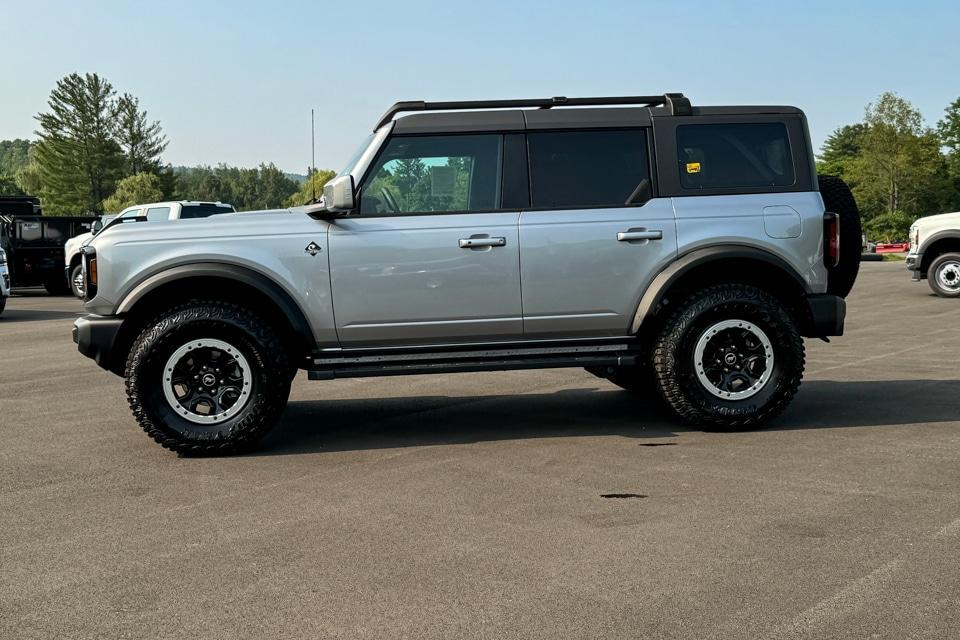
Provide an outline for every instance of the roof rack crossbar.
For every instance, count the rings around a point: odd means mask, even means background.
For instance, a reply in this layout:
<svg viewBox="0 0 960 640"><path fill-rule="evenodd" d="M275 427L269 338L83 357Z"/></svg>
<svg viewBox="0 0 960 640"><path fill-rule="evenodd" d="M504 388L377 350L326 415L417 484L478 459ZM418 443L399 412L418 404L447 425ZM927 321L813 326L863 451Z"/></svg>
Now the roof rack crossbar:
<svg viewBox="0 0 960 640"><path fill-rule="evenodd" d="M436 102L414 101L400 101L391 106L378 122L374 131L389 123L398 113L417 111L435 111L537 107L544 109L567 106L605 106L616 105L667 106L673 115L690 115L690 101L680 93L667 93L659 96L632 96L569 98L562 96L540 99L489 100L469 101L444 101Z"/></svg>

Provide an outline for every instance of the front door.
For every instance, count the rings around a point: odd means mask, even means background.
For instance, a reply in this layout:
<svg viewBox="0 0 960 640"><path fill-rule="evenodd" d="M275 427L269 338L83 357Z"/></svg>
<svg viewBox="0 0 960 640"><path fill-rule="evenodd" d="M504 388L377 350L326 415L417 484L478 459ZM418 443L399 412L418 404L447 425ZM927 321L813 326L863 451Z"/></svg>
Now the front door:
<svg viewBox="0 0 960 640"><path fill-rule="evenodd" d="M653 193L650 179L647 134L644 129L625 130L528 132L531 191L531 209L523 212L520 223L521 267L525 336L529 338L572 338L628 335L639 300L650 280L677 256L677 236L673 208L670 198L649 198Z"/></svg>
<svg viewBox="0 0 960 640"><path fill-rule="evenodd" d="M339 339L344 348L384 345L450 344L513 340L523 337L519 263L519 212L500 210L503 137L500 133L433 136L394 136L387 142L359 188L358 216L336 219L329 230L329 256L334 311Z"/></svg>

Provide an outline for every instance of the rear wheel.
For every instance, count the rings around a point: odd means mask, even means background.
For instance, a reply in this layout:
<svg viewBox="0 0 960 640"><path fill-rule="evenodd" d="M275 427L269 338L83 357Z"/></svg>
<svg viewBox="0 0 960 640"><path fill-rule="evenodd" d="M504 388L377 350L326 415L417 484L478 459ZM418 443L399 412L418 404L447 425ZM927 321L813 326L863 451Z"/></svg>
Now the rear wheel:
<svg viewBox="0 0 960 640"><path fill-rule="evenodd" d="M75 297L82 299L85 294L85 286L82 269L82 266L78 264L71 270L70 279L70 287Z"/></svg>
<svg viewBox="0 0 960 640"><path fill-rule="evenodd" d="M737 430L758 427L784 410L795 395L803 375L804 363L803 341L790 314L779 301L767 292L748 285L729 284L709 287L689 297L665 324L654 343L653 360L658 389L665 402L683 419L706 430Z"/></svg>
<svg viewBox="0 0 960 640"><path fill-rule="evenodd" d="M846 297L852 289L858 274L862 249L862 232L860 214L852 192L844 181L838 177L830 176L818 176L819 188L826 211L838 214L840 239L839 264L834 267L828 267L828 293L842 297Z"/></svg>
<svg viewBox="0 0 960 640"><path fill-rule="evenodd" d="M276 424L287 402L290 386L288 358L274 329L257 316L238 305L212 301L188 303L161 316L147 326L134 343L126 364L126 382L128 401L137 421L148 435L163 446L179 453L198 455L233 453L251 448Z"/></svg>
<svg viewBox="0 0 960 640"><path fill-rule="evenodd" d="M931 263L927 273L927 280L933 292L942 297L953 298L960 297L960 253L947 253L938 257Z"/></svg>
<svg viewBox="0 0 960 640"><path fill-rule="evenodd" d="M4 296L0 296L0 314L2 314L5 309L6 302L7 298Z"/></svg>

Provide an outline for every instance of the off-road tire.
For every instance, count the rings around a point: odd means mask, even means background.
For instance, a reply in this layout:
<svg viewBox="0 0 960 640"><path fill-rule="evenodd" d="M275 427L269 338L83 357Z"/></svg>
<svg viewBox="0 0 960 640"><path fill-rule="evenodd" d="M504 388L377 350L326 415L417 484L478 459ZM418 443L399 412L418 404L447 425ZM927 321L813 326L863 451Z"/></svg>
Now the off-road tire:
<svg viewBox="0 0 960 640"><path fill-rule="evenodd" d="M952 263L960 265L960 253L955 252L943 254L935 258L931 263L927 272L927 281L932 291L938 296L948 298L955 298L960 297L960 287L948 288L939 283L938 272L945 264Z"/></svg>
<svg viewBox="0 0 960 640"><path fill-rule="evenodd" d="M290 382L288 357L274 328L258 316L238 304L215 301L192 301L164 313L148 324L135 340L127 358L125 372L128 403L138 423L151 438L166 448L185 455L218 455L242 452L250 449L275 426L288 401ZM171 353L194 339L213 338L229 342L240 351L250 365L252 380L251 397L237 414L223 422L211 425L200 425L180 417L166 400L162 388L163 368Z"/></svg>
<svg viewBox="0 0 960 640"><path fill-rule="evenodd" d="M770 294L753 286L737 284L725 284L708 287L688 297L665 323L656 338L653 347L653 364L658 390L665 403L685 421L704 430L733 431L757 428L782 412L794 397L803 376L805 357L803 340L792 317L783 304ZM774 358L772 372L768 381L754 396L741 400L726 400L711 394L697 377L694 356L697 341L711 325L726 319L745 320L757 326L766 334L773 346Z"/></svg>
<svg viewBox="0 0 960 640"><path fill-rule="evenodd" d="M77 287L76 283L78 276L82 276L82 265L78 264L70 270L70 289L74 296L80 299L84 299L84 292Z"/></svg>
<svg viewBox="0 0 960 640"><path fill-rule="evenodd" d="M833 176L818 176L819 190L827 212L836 213L839 217L840 251L839 264L835 267L828 267L828 283L827 292L844 298L850 293L858 275L862 245L862 230L859 210L851 190L841 178Z"/></svg>
<svg viewBox="0 0 960 640"><path fill-rule="evenodd" d="M7 298L4 296L0 296L0 314L1 316L4 310L5 310L6 302Z"/></svg>

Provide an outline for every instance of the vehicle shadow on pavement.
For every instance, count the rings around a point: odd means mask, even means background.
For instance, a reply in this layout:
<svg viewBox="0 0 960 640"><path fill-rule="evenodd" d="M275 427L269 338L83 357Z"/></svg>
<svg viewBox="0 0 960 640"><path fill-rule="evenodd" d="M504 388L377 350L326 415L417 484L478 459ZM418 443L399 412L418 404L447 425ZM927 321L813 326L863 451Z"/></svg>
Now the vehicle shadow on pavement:
<svg viewBox="0 0 960 640"><path fill-rule="evenodd" d="M803 382L795 401L785 414L771 424L770 430L809 429L872 426L887 426L952 422L960 422L960 394L955 393L960 380L925 380L840 381L811 380Z"/></svg>
<svg viewBox="0 0 960 640"><path fill-rule="evenodd" d="M20 322L46 321L53 320L74 320L84 314L79 308L76 312L71 312L49 309L35 309L11 308L9 305L2 315L0 315L0 323L8 324Z"/></svg>
<svg viewBox="0 0 960 640"><path fill-rule="evenodd" d="M290 402L279 428L265 440L257 455L281 455L317 452L429 446L504 440L614 436L643 439L676 437L679 433L697 429L683 424L657 402L619 390L587 387L540 394L473 396L432 396ZM828 381L806 381L791 407L765 430L769 431L903 425L960 421L960 397L950 393L959 381L955 380Z"/></svg>
<svg viewBox="0 0 960 640"><path fill-rule="evenodd" d="M637 397L624 391L593 388L578 388L542 394L471 396L431 396L319 401L294 401L289 404L278 429L265 440L259 454L263 455L459 444L488 441L563 437L567 438L609 435L636 438L669 438L686 429L655 402Z"/></svg>

